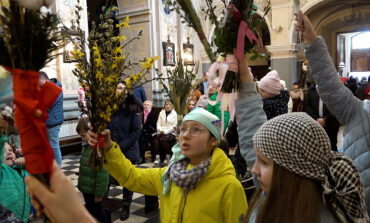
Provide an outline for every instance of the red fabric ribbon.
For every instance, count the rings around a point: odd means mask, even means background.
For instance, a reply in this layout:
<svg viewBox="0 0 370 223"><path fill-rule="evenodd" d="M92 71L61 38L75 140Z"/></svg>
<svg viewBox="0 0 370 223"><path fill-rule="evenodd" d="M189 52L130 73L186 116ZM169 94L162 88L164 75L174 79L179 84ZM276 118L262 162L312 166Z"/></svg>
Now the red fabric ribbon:
<svg viewBox="0 0 370 223"><path fill-rule="evenodd" d="M96 142L95 146L93 146L93 149L104 148L104 136L100 134L98 134L97 140L97 144Z"/></svg>
<svg viewBox="0 0 370 223"><path fill-rule="evenodd" d="M54 84L48 81L46 81L42 88L40 88L39 79L39 72L33 71L28 71L17 69L10 69L13 76L13 82L14 102L16 106L15 115L16 125L19 131L22 151L25 157L27 171L32 174L40 174L49 173L50 177L54 156L54 154L48 141L47 136L47 131L45 123L48 117L47 109L51 107L61 92L61 88Z"/></svg>
<svg viewBox="0 0 370 223"><path fill-rule="evenodd" d="M235 6L229 5L228 8L232 7L233 11L233 14L235 18L239 24L237 42L236 57L240 60L244 59L244 44L245 36L247 36L250 42L253 43L258 44L259 42L260 47L259 51L261 54L263 47L262 38L257 38L254 32L249 28L247 23L245 22L247 21L242 20L241 14L237 8Z"/></svg>

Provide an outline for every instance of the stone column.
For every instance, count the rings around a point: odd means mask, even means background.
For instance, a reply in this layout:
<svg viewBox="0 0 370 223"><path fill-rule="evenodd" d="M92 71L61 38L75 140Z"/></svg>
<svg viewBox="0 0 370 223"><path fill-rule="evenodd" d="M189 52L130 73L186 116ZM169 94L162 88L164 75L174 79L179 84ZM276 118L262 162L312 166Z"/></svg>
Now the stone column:
<svg viewBox="0 0 370 223"><path fill-rule="evenodd" d="M280 76L280 78L286 82L286 87L291 90L292 86L292 83L297 80L297 60L295 44L294 37L292 38L292 33L291 31L294 19L293 14L294 16L292 1L280 0L271 0L271 14L272 14L270 31L271 37L271 45L266 47L271 55L271 70L277 70Z"/></svg>
<svg viewBox="0 0 370 223"><path fill-rule="evenodd" d="M266 46L268 50L271 54L271 70L277 70L280 76L280 79L285 81L286 83L286 87L291 90L293 82L297 81L297 58L295 52L295 44L288 44L286 45L274 45Z"/></svg>
<svg viewBox="0 0 370 223"><path fill-rule="evenodd" d="M124 54L129 55L128 58L132 62L136 62L145 57L151 57L160 55L160 49L157 43L158 21L157 22L158 5L152 0L117 0L119 11L117 18L121 24L128 15L130 19L129 23L131 27L122 29L120 34L126 36L127 40L126 42L137 35L142 30L142 38L133 42L123 49ZM147 96L148 100L152 100L155 105L157 91L158 87L155 81L143 86ZM148 74L147 78L150 79L154 78L156 74L154 71ZM141 69L141 65L136 68L131 72L139 72ZM161 66L159 61L159 66Z"/></svg>

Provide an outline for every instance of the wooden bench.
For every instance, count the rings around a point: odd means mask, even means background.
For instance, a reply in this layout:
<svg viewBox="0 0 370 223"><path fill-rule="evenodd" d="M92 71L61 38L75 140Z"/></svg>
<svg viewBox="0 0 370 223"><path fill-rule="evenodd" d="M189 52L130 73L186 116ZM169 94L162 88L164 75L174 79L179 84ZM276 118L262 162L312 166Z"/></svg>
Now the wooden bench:
<svg viewBox="0 0 370 223"><path fill-rule="evenodd" d="M106 213L107 221L108 223L112 222L111 219L111 213L118 210L119 209L123 207L123 201L122 199L114 198L104 198L103 203L104 209L105 215Z"/></svg>
<svg viewBox="0 0 370 223"><path fill-rule="evenodd" d="M69 154L75 152L80 152L82 147L82 143L81 138L79 135L72 135L74 136L70 136L59 138L59 143L62 154L63 155Z"/></svg>

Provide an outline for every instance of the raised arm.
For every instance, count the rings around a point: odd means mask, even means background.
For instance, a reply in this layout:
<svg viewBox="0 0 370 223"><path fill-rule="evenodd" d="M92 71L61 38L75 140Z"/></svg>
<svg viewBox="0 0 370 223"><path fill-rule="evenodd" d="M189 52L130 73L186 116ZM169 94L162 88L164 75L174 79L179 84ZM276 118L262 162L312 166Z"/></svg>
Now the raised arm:
<svg viewBox="0 0 370 223"><path fill-rule="evenodd" d="M240 151L246 161L249 168L252 168L256 159L254 150L252 137L260 126L267 120L266 115L263 109L262 99L257 93L256 89L256 85L253 81L253 78L248 68L247 60L245 56L245 60L239 61L239 70L241 82L240 88L238 92L238 98L236 102L236 112L238 119L238 133L239 137Z"/></svg>
<svg viewBox="0 0 370 223"><path fill-rule="evenodd" d="M330 111L338 120L341 124L345 125L362 110L363 103L353 95L351 91L340 82L338 75L323 38L317 36L312 25L307 17L302 12L301 14L303 24L296 23L296 30L301 31L306 42L305 52L311 72L316 83L318 85L319 95Z"/></svg>

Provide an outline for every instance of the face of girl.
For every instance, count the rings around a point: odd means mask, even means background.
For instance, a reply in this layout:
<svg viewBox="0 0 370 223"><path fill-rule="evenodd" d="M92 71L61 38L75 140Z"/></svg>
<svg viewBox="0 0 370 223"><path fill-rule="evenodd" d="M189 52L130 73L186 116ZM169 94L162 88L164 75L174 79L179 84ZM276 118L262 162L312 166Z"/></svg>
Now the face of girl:
<svg viewBox="0 0 370 223"><path fill-rule="evenodd" d="M143 107L144 105L144 110L147 111L151 110L152 106L151 103L147 102L144 102Z"/></svg>
<svg viewBox="0 0 370 223"><path fill-rule="evenodd" d="M256 175L259 182L262 190L267 194L270 192L271 183L272 179L273 171L273 161L271 160L261 153L259 149L255 146L254 148L256 155L256 160L254 165L252 169L252 173Z"/></svg>
<svg viewBox="0 0 370 223"><path fill-rule="evenodd" d="M189 112L194 109L195 105L195 102L194 101L190 101L188 105L189 109Z"/></svg>
<svg viewBox="0 0 370 223"><path fill-rule="evenodd" d="M272 97L275 95L273 95L268 92L263 90L264 89L259 88L258 93L261 95L262 99L267 99Z"/></svg>
<svg viewBox="0 0 370 223"><path fill-rule="evenodd" d="M15 155L11 147L8 143L5 143L4 159L4 163L10 167L12 167L14 165L15 159Z"/></svg>
<svg viewBox="0 0 370 223"><path fill-rule="evenodd" d="M215 87L210 85L208 91L209 94L212 95L216 92L216 88Z"/></svg>
<svg viewBox="0 0 370 223"><path fill-rule="evenodd" d="M118 83L117 88L116 89L118 93L122 93L125 88L125 85L122 83Z"/></svg>
<svg viewBox="0 0 370 223"><path fill-rule="evenodd" d="M172 108L171 104L167 103L165 105L165 109L168 113L169 112L173 109Z"/></svg>
<svg viewBox="0 0 370 223"><path fill-rule="evenodd" d="M207 159L210 155L212 150L217 144L217 140L215 137L211 137L211 135L208 129L198 122L194 121L185 121L180 127L179 143L182 152L184 156L190 159L190 163L193 165L199 164L202 161Z"/></svg>

